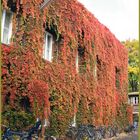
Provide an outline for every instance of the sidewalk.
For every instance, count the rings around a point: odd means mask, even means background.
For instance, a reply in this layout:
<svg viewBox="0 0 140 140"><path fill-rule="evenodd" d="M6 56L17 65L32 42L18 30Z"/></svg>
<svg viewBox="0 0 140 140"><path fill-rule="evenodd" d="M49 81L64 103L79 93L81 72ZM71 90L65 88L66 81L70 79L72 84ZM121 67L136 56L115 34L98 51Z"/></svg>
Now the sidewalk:
<svg viewBox="0 0 140 140"><path fill-rule="evenodd" d="M105 140L138 140L138 132L136 131L137 132L130 133L126 134L128 133L122 133L120 134L116 137L109 138L107 139L102 139Z"/></svg>

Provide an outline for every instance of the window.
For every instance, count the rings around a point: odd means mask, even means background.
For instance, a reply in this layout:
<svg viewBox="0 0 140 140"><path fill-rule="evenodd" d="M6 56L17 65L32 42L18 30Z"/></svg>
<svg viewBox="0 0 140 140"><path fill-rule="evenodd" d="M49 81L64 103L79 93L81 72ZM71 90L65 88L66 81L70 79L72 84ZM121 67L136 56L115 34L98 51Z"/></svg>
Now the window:
<svg viewBox="0 0 140 140"><path fill-rule="evenodd" d="M130 97L130 103L133 104L133 97Z"/></svg>
<svg viewBox="0 0 140 140"><path fill-rule="evenodd" d="M59 54L61 51L60 52L60 48L59 44L60 46L60 41L56 41L53 45L52 54L53 58L53 62L58 62L59 58Z"/></svg>
<svg viewBox="0 0 140 140"><path fill-rule="evenodd" d="M79 47L78 48L78 49L76 57L76 71L80 73L84 73L86 69L86 64L84 54L85 56L85 48Z"/></svg>
<svg viewBox="0 0 140 140"><path fill-rule="evenodd" d="M138 102L138 97L136 95L135 99L135 103L137 106Z"/></svg>
<svg viewBox="0 0 140 140"><path fill-rule="evenodd" d="M135 104L138 104L137 100L138 100L136 96L135 98Z"/></svg>
<svg viewBox="0 0 140 140"><path fill-rule="evenodd" d="M116 81L116 88L119 89L120 87L120 70L117 68L115 68L116 77L115 75Z"/></svg>
<svg viewBox="0 0 140 140"><path fill-rule="evenodd" d="M76 114L74 114L73 121L72 120L71 124L74 128L76 125Z"/></svg>
<svg viewBox="0 0 140 140"><path fill-rule="evenodd" d="M101 71L102 73L102 71L101 58L100 60L98 55L97 54L96 58L94 71L94 75L96 80L100 80L102 75Z"/></svg>
<svg viewBox="0 0 140 140"><path fill-rule="evenodd" d="M133 97L133 104L135 104L135 97Z"/></svg>
<svg viewBox="0 0 140 140"><path fill-rule="evenodd" d="M43 54L43 58L51 62L52 60L52 44L53 38L51 34L47 32L46 31L45 37L45 41Z"/></svg>
<svg viewBox="0 0 140 140"><path fill-rule="evenodd" d="M26 95L24 98L23 96L20 100L20 106L23 108L21 109L27 112L30 112L31 110L30 111L31 107L30 102L28 97Z"/></svg>
<svg viewBox="0 0 140 140"><path fill-rule="evenodd" d="M96 59L94 62L94 69L93 73L96 80L99 80L100 78L101 64L101 60L100 62L99 58L97 54Z"/></svg>
<svg viewBox="0 0 140 140"><path fill-rule="evenodd" d="M76 55L76 70L78 73L78 52Z"/></svg>
<svg viewBox="0 0 140 140"><path fill-rule="evenodd" d="M2 27L1 32L1 42L5 44L10 44L10 40L12 33L12 12L4 10L3 10L1 23Z"/></svg>
<svg viewBox="0 0 140 140"><path fill-rule="evenodd" d="M94 76L96 80L97 78L97 60L95 61L94 70Z"/></svg>

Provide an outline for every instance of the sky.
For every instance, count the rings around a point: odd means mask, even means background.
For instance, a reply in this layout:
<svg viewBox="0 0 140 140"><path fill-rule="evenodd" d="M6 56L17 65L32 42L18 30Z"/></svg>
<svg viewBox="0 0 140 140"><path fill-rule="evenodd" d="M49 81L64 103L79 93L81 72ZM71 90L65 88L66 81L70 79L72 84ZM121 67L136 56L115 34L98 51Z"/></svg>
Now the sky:
<svg viewBox="0 0 140 140"><path fill-rule="evenodd" d="M138 29L139 25L138 20L138 0L77 0L80 2L92 13L93 13L96 18L103 24L108 27L113 34L121 41L124 41L128 39L138 39Z"/></svg>

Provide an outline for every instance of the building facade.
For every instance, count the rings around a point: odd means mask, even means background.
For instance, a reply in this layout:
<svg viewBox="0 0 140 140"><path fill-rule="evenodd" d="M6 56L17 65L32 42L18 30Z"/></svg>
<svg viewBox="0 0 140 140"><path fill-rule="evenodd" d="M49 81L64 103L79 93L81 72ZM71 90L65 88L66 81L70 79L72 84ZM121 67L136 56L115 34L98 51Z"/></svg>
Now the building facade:
<svg viewBox="0 0 140 140"><path fill-rule="evenodd" d="M108 28L103 25L88 11L76 0L62 0L54 1L48 6L42 9L40 7L42 0L35 1L21 0L18 1L2 0L2 51L3 58L2 72L3 92L2 97L4 106L3 107L3 120L8 124L8 115L5 110L9 111L10 116L17 115L24 119L29 117L30 115L34 118L39 117L43 120L49 121L52 129L57 129L59 133L63 133L68 124L74 119L77 124L89 123L97 125L109 125L116 123L122 127L131 122L131 108L127 103L127 64L128 60L127 55L127 50L116 38L109 30ZM18 125L18 119L15 119L15 125Z"/></svg>
<svg viewBox="0 0 140 140"><path fill-rule="evenodd" d="M134 121L138 122L139 110L139 93L137 92L130 92L132 93L128 93L128 102L133 108L133 121Z"/></svg>

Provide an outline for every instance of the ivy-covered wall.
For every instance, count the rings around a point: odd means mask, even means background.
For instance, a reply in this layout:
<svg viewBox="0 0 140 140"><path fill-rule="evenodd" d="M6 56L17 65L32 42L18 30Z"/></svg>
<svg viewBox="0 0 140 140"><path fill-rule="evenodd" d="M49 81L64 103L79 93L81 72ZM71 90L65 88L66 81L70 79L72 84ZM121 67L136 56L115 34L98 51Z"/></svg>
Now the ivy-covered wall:
<svg viewBox="0 0 140 140"><path fill-rule="evenodd" d="M128 62L127 50L116 38L109 30L107 27L102 24L76 0L55 0L47 7L40 11L40 6L43 1L41 0L11 0L13 1L2 0L2 9L11 9L14 11L13 20L13 26L12 37L10 46L2 45L2 97L3 105L2 110L3 123L11 126L15 126L19 129L32 124L35 118L39 117L43 120L44 118L49 119L51 130L57 134L63 134L76 113L77 118L77 123L91 123L95 125L110 125L114 123L126 125L127 123L132 122L132 113L130 108L127 103L127 60ZM57 60L53 52L54 58L52 62L45 61L42 57L45 30L49 31L55 37L53 49L57 46L59 53L57 53ZM79 46L84 50L84 55L82 55L84 62L84 71L77 73L76 68L76 56Z"/></svg>

